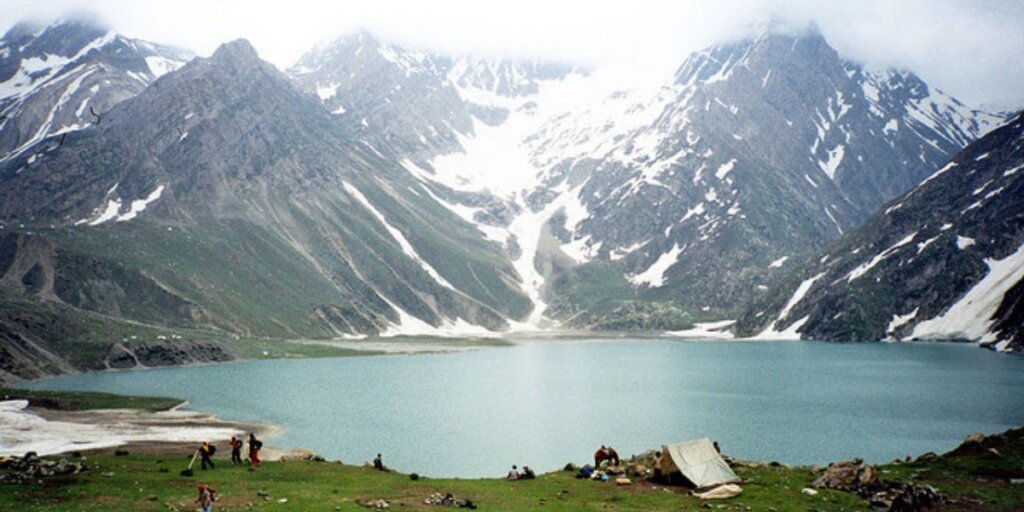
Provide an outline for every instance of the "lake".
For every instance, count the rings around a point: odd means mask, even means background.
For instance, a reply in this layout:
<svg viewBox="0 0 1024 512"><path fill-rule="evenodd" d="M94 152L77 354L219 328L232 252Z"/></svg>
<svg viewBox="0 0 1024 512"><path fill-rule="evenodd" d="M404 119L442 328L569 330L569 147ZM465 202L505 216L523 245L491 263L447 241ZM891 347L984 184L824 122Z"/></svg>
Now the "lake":
<svg viewBox="0 0 1024 512"><path fill-rule="evenodd" d="M267 360L126 372L105 372L55 378L28 386L40 389L97 391L181 397L190 401L192 409L213 412L226 419L275 423L287 430L268 442L273 446L307 448L330 459L360 464L382 451L385 463L399 470L434 476L502 476L511 464L525 464L545 472L570 462L585 463L600 444L612 444L623 457L668 443L707 436L719 442L726 455L807 465L860 456L871 462L952 449L972 432L995 433L1024 423L1024 359L956 344L840 344L813 342L712 342L661 340L527 342L508 347L456 353L293 360Z"/></svg>

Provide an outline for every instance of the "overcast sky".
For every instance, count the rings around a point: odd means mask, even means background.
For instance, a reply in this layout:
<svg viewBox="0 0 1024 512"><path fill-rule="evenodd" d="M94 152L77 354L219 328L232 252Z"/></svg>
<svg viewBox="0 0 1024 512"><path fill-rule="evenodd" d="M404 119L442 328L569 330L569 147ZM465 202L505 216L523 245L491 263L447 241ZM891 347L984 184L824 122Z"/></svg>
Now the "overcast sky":
<svg viewBox="0 0 1024 512"><path fill-rule="evenodd" d="M667 1L631 0L605 4L591 1L519 0L502 2L438 0L368 0L361 2L290 0L275 3L234 0L179 0L174 2L141 0L4 0L0 23L5 28L26 19L44 23L76 13L89 12L114 29L129 36L185 47L206 56L222 42L242 37L249 39L264 58L285 69L315 44L362 28L406 46L452 52L471 52L502 56L543 58L579 62L638 83L667 79L687 54L714 42L756 33L768 25L792 29L815 24L842 56L872 65L905 67L921 75L926 81L972 105L1024 106L1024 1L935 0L783 1L779 0Z"/></svg>

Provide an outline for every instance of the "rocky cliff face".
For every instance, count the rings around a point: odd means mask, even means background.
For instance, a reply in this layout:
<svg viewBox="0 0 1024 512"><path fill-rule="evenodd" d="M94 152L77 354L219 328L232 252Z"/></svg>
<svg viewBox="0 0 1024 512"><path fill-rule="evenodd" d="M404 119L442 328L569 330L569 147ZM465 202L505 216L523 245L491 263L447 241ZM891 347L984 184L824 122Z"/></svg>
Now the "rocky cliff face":
<svg viewBox="0 0 1024 512"><path fill-rule="evenodd" d="M792 337L857 341L888 339L896 340L957 339L974 341L1007 351L1021 351L1021 282L1024 274L1024 120L1020 116L972 144L926 178L922 184L888 203L879 213L791 273L737 324L742 334L778 335L781 331Z"/></svg>
<svg viewBox="0 0 1024 512"><path fill-rule="evenodd" d="M154 342L150 341L127 344L120 343L112 345L108 354L102 362L109 368L118 369L176 366L188 364L224 362L234 360L234 354L219 344L210 341L176 340L168 340Z"/></svg>

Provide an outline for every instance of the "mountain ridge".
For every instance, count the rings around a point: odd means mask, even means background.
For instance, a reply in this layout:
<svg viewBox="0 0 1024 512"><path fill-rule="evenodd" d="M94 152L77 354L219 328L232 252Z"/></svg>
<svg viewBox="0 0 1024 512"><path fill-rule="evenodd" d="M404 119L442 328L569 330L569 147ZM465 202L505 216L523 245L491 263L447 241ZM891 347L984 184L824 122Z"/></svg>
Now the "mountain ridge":
<svg viewBox="0 0 1024 512"><path fill-rule="evenodd" d="M970 145L912 190L893 200L857 230L838 240L829 249L791 272L761 303L753 305L736 326L741 334L784 332L791 336L857 341L883 340L957 339L976 342L1003 351L1021 351L1019 284L1024 274L1024 259L1019 248L1024 242L1024 215L1019 206L1024 194L1021 171L1024 167L1024 116L1019 116Z"/></svg>

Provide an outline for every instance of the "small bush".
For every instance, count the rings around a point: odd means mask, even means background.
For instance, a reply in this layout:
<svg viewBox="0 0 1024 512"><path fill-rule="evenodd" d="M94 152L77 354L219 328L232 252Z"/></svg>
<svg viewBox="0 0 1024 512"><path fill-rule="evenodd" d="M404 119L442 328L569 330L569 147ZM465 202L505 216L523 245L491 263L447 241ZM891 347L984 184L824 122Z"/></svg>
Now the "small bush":
<svg viewBox="0 0 1024 512"><path fill-rule="evenodd" d="M115 456L125 456L129 455L129 451L120 449L115 451Z"/></svg>
<svg viewBox="0 0 1024 512"><path fill-rule="evenodd" d="M409 475L411 480L416 481L417 481L420 479L420 475L417 474L417 473L413 473Z"/></svg>

